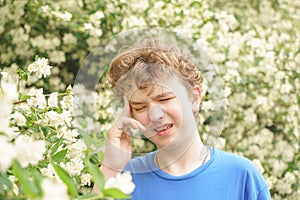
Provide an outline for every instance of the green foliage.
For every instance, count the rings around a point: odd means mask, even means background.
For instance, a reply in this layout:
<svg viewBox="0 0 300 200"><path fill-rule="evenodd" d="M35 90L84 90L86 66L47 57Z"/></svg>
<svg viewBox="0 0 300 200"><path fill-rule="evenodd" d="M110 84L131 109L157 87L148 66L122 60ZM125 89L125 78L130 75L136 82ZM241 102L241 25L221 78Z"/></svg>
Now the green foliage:
<svg viewBox="0 0 300 200"><path fill-rule="evenodd" d="M12 188L12 184L8 178L0 173L0 196L4 196L6 192L6 190L11 190Z"/></svg>
<svg viewBox="0 0 300 200"><path fill-rule="evenodd" d="M104 177L100 170L99 171L99 166L91 163L89 159L85 159L87 160L84 162L88 163L86 164L88 168L89 173L91 174L94 179L94 181L100 192L101 191L104 189L105 181Z"/></svg>
<svg viewBox="0 0 300 200"><path fill-rule="evenodd" d="M63 178L69 185L70 194L79 199L92 199L97 196L93 194L80 194L82 188L92 189L89 185L81 186L82 182L81 176L89 172L103 189L103 179L93 164L100 165L104 152L99 152L105 141L106 130L112 122L113 117L106 113L110 105L98 105L96 119L92 122L95 131L88 130L91 116L87 114L92 108L87 105L91 102L84 102L84 114L73 118L65 113L71 109L62 106L72 101L72 85L78 68L91 50L100 43L122 31L142 27L158 27L169 28L195 40L212 58L225 82L225 92L228 98L226 117L223 133L219 138L218 147L243 155L259 162L259 167L269 184L273 199L296 199L300 192L299 162L300 158L299 151L300 98L299 93L300 84L299 71L300 56L299 17L300 1L254 0L231 1L227 0L200 1L186 0L139 1L135 0L123 1L74 1L26 0L22 1L0 1L0 71L18 75L15 79L17 89L14 93L11 86L1 83L0 103L5 103L0 115L5 117L1 118L1 124L10 124L6 127L0 127L0 136L6 137L4 144L6 148L17 148L14 144L20 135L33 139L32 146L37 141L45 141L45 151L41 157L37 156L38 164L27 163L20 165L20 156L10 154L13 158L0 174L0 199L41 197L43 189L39 186L44 178L59 178L52 174L49 164L53 162ZM39 78L28 72L28 66L31 61L37 61L39 57L49 58L49 63L53 66L51 76ZM210 97L209 93L204 99L202 112L200 116L200 123L205 125L199 127L204 139L212 118L209 114ZM59 92L57 107L43 106L43 99L29 93L29 88L44 88L43 94L47 103L51 92ZM138 153L154 150L152 144L140 140L132 141L134 151ZM107 92L104 96L98 97L98 102L106 102L110 95L105 86L100 93ZM75 161L85 160L95 153L91 158L92 162L78 163L77 170L73 171ZM21 117L6 118L19 112L24 116L25 120ZM102 194L109 195L120 192L110 189ZM16 128L18 137L9 132L12 127ZM18 194L13 192L14 184L20 189ZM6 75L0 73L0 79L4 81ZM34 104L35 100L39 100L40 105ZM79 127L72 125L75 120ZM86 147L80 146L84 140ZM12 94L19 94L18 99ZM17 123L16 118L22 120ZM77 149L73 146L82 147Z"/></svg>
<svg viewBox="0 0 300 200"><path fill-rule="evenodd" d="M60 166L53 163L52 164L52 165L60 178L67 186L71 195L72 198L76 197L78 193L77 188L77 186L71 176L62 168Z"/></svg>
<svg viewBox="0 0 300 200"><path fill-rule="evenodd" d="M41 193L40 189L36 183L38 183L34 180L35 181L31 181L28 179L28 175L26 174L26 170L21 167L20 165L16 160L12 165L12 169L15 175L19 180L23 190L26 195L29 195L26 197L30 198L33 198L37 197L42 194Z"/></svg>

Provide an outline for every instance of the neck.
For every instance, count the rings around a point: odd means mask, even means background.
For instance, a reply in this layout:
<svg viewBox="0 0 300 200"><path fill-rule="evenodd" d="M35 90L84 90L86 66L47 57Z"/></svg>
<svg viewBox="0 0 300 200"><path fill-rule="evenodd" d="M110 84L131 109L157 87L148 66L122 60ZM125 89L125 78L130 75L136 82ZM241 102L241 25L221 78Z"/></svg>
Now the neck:
<svg viewBox="0 0 300 200"><path fill-rule="evenodd" d="M206 161L209 160L209 151L207 147L203 144L198 134L195 134L194 138L188 143L182 144L178 148L174 149L159 149L156 155L156 164L164 171L170 174L180 176L178 175L183 175L188 173L194 170L200 166Z"/></svg>

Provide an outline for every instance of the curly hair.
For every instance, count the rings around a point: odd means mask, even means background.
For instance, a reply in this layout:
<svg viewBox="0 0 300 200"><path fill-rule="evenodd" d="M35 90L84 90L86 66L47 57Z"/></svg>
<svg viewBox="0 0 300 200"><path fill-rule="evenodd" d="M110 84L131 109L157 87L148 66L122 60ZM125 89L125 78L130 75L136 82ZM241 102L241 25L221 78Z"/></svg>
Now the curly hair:
<svg viewBox="0 0 300 200"><path fill-rule="evenodd" d="M127 73L130 69L139 67L145 64L151 64L164 65L172 68L178 71L182 77L186 80L193 86L197 85L202 83L203 79L201 72L197 70L196 64L191 61L188 57L183 55L176 47L168 46L160 41L152 38L144 38L132 47L127 49L123 51L115 57L112 61L110 65L110 69L108 75L108 80L112 87L115 87L121 76Z"/></svg>
<svg viewBox="0 0 300 200"><path fill-rule="evenodd" d="M139 75L134 77L139 77L145 72L151 70L150 76L154 74L155 68L166 75L171 75L174 73L167 73L171 71L169 70L162 69L162 66L166 66L172 70L178 72L177 74L184 80L189 82L191 86L200 85L202 84L203 78L201 72L197 70L196 64L191 61L188 57L180 53L180 52L176 47L168 46L162 42L158 40L151 38L143 38L133 46L122 51L113 59L110 65L110 69L108 73L108 80L113 90L118 83L118 82L123 79L122 76L133 70L140 70ZM143 76L142 81L147 82ZM161 78L159 74L156 78ZM138 86L142 86L141 84L137 84ZM148 79L152 77L148 77Z"/></svg>

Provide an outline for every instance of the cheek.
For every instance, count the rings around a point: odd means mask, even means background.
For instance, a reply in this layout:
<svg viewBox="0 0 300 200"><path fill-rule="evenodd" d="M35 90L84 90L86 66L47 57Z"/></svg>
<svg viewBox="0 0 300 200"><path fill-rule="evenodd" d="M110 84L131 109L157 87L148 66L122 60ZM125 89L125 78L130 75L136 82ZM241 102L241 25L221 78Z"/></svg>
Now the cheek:
<svg viewBox="0 0 300 200"><path fill-rule="evenodd" d="M167 111L167 115L168 115L173 118L173 119L177 121L181 120L182 116L182 112L181 107L170 107Z"/></svg>
<svg viewBox="0 0 300 200"><path fill-rule="evenodd" d="M135 119L140 122L143 126L145 126L149 124L149 121L148 112L143 112L141 113L133 113L133 115L134 119Z"/></svg>
<svg viewBox="0 0 300 200"><path fill-rule="evenodd" d="M176 102L165 106L164 109L167 116L168 116L178 123L178 121L179 123L182 117L182 109L185 109L183 108Z"/></svg>

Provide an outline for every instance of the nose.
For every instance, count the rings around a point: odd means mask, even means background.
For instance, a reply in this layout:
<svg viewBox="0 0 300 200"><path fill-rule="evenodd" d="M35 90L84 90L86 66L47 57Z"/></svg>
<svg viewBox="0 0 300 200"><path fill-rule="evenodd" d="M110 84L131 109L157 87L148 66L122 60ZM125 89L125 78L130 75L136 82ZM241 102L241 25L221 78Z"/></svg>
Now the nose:
<svg viewBox="0 0 300 200"><path fill-rule="evenodd" d="M153 121L159 121L163 119L164 119L165 115L165 114L162 108L160 107L162 106L157 105L153 105L152 107L151 105L149 112L149 116L152 122Z"/></svg>

